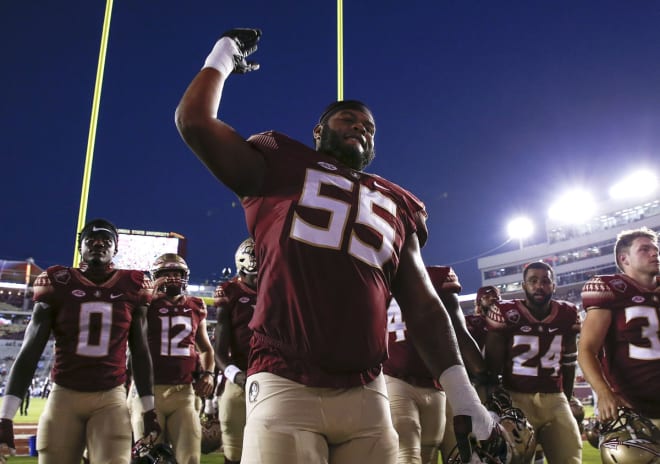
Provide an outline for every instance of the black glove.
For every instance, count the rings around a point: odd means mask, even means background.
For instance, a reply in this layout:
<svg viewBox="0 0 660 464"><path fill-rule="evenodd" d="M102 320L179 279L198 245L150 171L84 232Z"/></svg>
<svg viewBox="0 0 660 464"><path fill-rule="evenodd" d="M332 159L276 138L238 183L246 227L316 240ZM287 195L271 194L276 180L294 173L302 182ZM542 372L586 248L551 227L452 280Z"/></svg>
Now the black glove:
<svg viewBox="0 0 660 464"><path fill-rule="evenodd" d="M143 436L146 437L151 436L152 440L155 440L160 434L162 430L158 422L156 413L154 408L143 413L143 421L144 429Z"/></svg>
<svg viewBox="0 0 660 464"><path fill-rule="evenodd" d="M6 444L9 449L11 454L14 455L16 451L16 448L14 440L13 421L9 419L0 419L0 444Z"/></svg>
<svg viewBox="0 0 660 464"><path fill-rule="evenodd" d="M227 37L233 39L236 43L240 52L240 55L234 55L234 68L233 73L244 74L259 69L259 64L252 61L246 61L246 57L253 53L257 50L257 45L262 33L260 29L242 28L235 28L223 33L221 37Z"/></svg>

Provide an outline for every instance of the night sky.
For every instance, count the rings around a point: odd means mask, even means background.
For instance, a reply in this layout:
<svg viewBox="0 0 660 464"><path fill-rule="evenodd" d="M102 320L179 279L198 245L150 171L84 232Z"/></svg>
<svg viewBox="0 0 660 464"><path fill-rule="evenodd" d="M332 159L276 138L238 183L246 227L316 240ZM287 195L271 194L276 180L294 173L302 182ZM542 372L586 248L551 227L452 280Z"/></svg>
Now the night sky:
<svg viewBox="0 0 660 464"><path fill-rule="evenodd" d="M344 1L344 98L362 100L372 108L376 121L376 159L369 169L411 190L427 204L430 239L422 254L428 264L453 264L468 294L480 285L476 257L496 248L502 252L519 246L515 241L505 245L507 220L522 212L535 220L538 232L529 242L544 240L543 222L552 199L569 186L582 185L601 198L620 176L642 165L657 170L660 163L660 4L656 2L570 1ZM175 106L221 33L234 27L257 27L264 30L259 50L250 58L261 63L261 70L244 76L232 76L225 87L220 116L244 136L274 128L311 145L313 127L322 109L337 97L336 8L335 1L260 1L142 0L114 2L88 199L87 218L104 216L123 228L178 232L187 237L192 282L218 278L221 268L233 265L233 253L247 233L241 208L233 194L213 178L180 139L173 122ZM106 1L74 0L65 2L4 0L0 4L0 29L2 109L0 113L3 206L0 227L0 259L22 260L32 256L41 267L72 262L104 13Z"/></svg>

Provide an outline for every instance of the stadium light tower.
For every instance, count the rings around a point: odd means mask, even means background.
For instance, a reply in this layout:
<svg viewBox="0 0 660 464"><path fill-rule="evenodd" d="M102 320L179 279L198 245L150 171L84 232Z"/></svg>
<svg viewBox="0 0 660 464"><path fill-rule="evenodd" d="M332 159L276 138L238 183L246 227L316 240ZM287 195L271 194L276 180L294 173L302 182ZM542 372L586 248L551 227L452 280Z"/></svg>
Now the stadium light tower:
<svg viewBox="0 0 660 464"><path fill-rule="evenodd" d="M658 179L655 173L649 170L638 170L631 173L610 187L609 192L610 197L614 199L633 198L643 197L654 193L658 187Z"/></svg>
<svg viewBox="0 0 660 464"><path fill-rule="evenodd" d="M512 239L518 239L520 249L524 248L523 247L523 240L531 236L534 230L534 226L532 222L529 218L525 217L518 217L513 219L508 223L507 228L507 232L511 240Z"/></svg>
<svg viewBox="0 0 660 464"><path fill-rule="evenodd" d="M585 190L579 189L574 189L565 193L556 200L548 210L548 214L549 218L566 223L575 224L585 223L591 219L595 212L595 203L591 194Z"/></svg>

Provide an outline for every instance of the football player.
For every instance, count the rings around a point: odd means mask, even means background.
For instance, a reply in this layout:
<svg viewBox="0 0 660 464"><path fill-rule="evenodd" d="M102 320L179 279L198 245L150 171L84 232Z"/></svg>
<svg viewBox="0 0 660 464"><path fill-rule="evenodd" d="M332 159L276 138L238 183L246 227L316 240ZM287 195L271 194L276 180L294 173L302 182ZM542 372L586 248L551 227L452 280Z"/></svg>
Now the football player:
<svg viewBox="0 0 660 464"><path fill-rule="evenodd" d="M52 335L55 340L55 360L51 374L53 386L38 424L37 443L40 464L80 463L86 445L91 462L129 463L132 441L125 389L127 344L135 367L134 377L141 406L144 435L154 439L160 432L154 409L152 364L145 334L145 313L152 294L152 283L141 271L119 270L113 268L112 260L117 251L117 230L113 224L103 219L95 219L86 224L77 237L82 262L79 268L53 266L37 277L34 286L34 305L32 317L27 329L22 347L11 370L3 403L0 409L0 443L14 449L12 423L22 396L31 380L48 339Z"/></svg>
<svg viewBox="0 0 660 464"><path fill-rule="evenodd" d="M577 353L576 338L581 326L576 305L569 302L551 299L555 291L554 270L545 262L534 262L527 265L523 272L524 299L504 300L492 307L487 316L488 326L485 349L486 361L490 370L502 375L502 385L510 394L514 406L522 410L536 431L537 441L542 447L549 464L581 464L582 448L582 439L569 404L573 391Z"/></svg>
<svg viewBox="0 0 660 464"><path fill-rule="evenodd" d="M383 365L393 423L399 437L398 463L420 462L425 463L437 463L438 447L443 440L447 421L445 417L446 398L441 386L433 376L417 353L413 343L408 337L406 326L397 302L393 299L388 309L388 320L389 340L388 347L389 357ZM467 331L457 295L462 288L455 273L449 266L428 266L427 269L433 285L451 316L461 351L470 371L474 373L485 374L485 364L476 344ZM454 447L448 443L449 450Z"/></svg>
<svg viewBox="0 0 660 464"><path fill-rule="evenodd" d="M245 388L249 349L252 331L248 326L253 314L256 303L257 274L258 268L255 253L255 246L253 238L247 238L238 247L235 254L235 260L237 275L231 279L220 284L215 291L215 303L218 309L215 339L215 349L216 361L226 380L218 402L218 413L221 426L225 464L233 464L240 462L242 453L243 431L246 422L245 399Z"/></svg>
<svg viewBox="0 0 660 464"><path fill-rule="evenodd" d="M256 307L250 326L253 331L246 387L247 415L242 462L296 463L327 462L391 463L396 460L398 438L392 424L381 363L387 357L387 308L392 295L397 299L410 334L433 376L439 379L457 415L471 415L473 430L479 440L489 438L495 424L471 385L460 356L450 319L429 279L419 250L427 238L425 205L405 189L381 177L362 171L374 157L375 119L366 104L353 100L335 102L326 108L312 132L315 150L274 130L244 139L232 127L216 118L223 87L230 74L255 70L258 66L245 58L256 50L261 31L254 29L233 29L219 39L179 103L175 118L181 136L209 170L241 199L260 268Z"/></svg>
<svg viewBox="0 0 660 464"><path fill-rule="evenodd" d="M660 381L660 265L657 233L647 228L623 231L618 235L614 250L615 260L621 274L595 276L585 283L582 292L583 307L587 311L580 340L579 362L585 377L597 395L599 418L602 422L618 417L618 407L626 406L651 419L660 428L660 397L657 392Z"/></svg>
<svg viewBox="0 0 660 464"><path fill-rule="evenodd" d="M155 442L171 444L178 464L199 464L201 456L201 425L196 404L196 394L205 398L213 393L215 364L213 348L206 327L207 308L202 298L187 295L186 290L190 273L189 267L184 259L175 253L166 253L157 258L153 264L151 274L154 280L154 295L147 313L147 335L154 368L155 411L164 432ZM133 431L136 438L143 435L140 421L135 420L141 411L136 396L130 395Z"/></svg>
<svg viewBox="0 0 660 464"><path fill-rule="evenodd" d="M491 307L500 301L501 297L499 289L493 286L485 286L479 288L476 295L474 314L465 316L465 321L468 331L477 343L480 349L483 349L485 343L487 328L486 318Z"/></svg>

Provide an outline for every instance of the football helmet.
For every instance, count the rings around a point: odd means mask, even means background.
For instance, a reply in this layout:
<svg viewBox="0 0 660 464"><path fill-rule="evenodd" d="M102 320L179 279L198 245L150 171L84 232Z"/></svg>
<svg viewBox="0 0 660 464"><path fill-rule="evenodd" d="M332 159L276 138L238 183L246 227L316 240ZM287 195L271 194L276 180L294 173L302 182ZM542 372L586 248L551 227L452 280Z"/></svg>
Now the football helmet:
<svg viewBox="0 0 660 464"><path fill-rule="evenodd" d="M219 449L222 445L222 440L221 429L219 421L216 417L204 415L201 419L202 430L201 445L201 452L204 454L209 454Z"/></svg>
<svg viewBox="0 0 660 464"><path fill-rule="evenodd" d="M478 456L480 462L486 464L529 464L535 455L536 445L535 431L520 408L508 407L500 413L496 431L489 440L479 442L472 451ZM450 454L448 462L452 464L463 464L457 446Z"/></svg>
<svg viewBox="0 0 660 464"><path fill-rule="evenodd" d="M580 433L584 432L583 422L585 418L585 412L584 407L582 403L579 399L575 397L571 397L569 401L570 408L573 415L578 424L579 429Z"/></svg>
<svg viewBox="0 0 660 464"><path fill-rule="evenodd" d="M639 463L652 464L660 464L660 430L647 418L628 408L620 408L618 418L601 424L599 444L601 459L604 464L635 464Z"/></svg>
<svg viewBox="0 0 660 464"><path fill-rule="evenodd" d="M146 440L140 439L135 444L132 450L131 457L131 464L177 464L173 449L169 444L163 443L154 444Z"/></svg>
<svg viewBox="0 0 660 464"><path fill-rule="evenodd" d="M600 422L596 416L592 416L585 420L583 426L584 432L588 442L595 448L599 448L600 429L601 427Z"/></svg>
<svg viewBox="0 0 660 464"><path fill-rule="evenodd" d="M186 290L189 278L190 271L186 262L182 257L174 253L165 253L157 258L153 264L151 271L152 278L157 279L161 273L174 270L181 272L181 278L168 279L166 283L161 286L158 290L176 294Z"/></svg>
<svg viewBox="0 0 660 464"><path fill-rule="evenodd" d="M258 269L255 251L255 241L250 237L243 241L236 250L235 259L236 269L238 273L249 275L256 275Z"/></svg>

